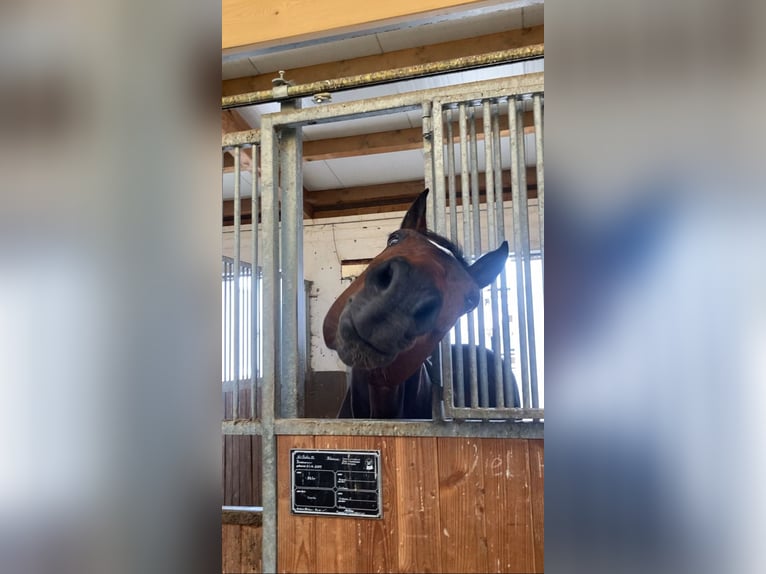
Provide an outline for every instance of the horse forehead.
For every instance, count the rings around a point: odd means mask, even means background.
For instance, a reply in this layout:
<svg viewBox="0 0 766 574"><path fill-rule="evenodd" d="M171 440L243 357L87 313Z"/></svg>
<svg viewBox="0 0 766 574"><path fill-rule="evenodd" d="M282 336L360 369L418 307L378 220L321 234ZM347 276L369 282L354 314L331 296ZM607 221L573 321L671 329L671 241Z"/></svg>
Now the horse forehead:
<svg viewBox="0 0 766 574"><path fill-rule="evenodd" d="M371 267L377 263L395 257L401 257L405 259L411 264L423 269L431 278L438 282L443 281L453 287L459 285L465 288L470 288L473 284L473 280L462 262L447 248L420 234L409 232L402 242L387 249L371 262Z"/></svg>

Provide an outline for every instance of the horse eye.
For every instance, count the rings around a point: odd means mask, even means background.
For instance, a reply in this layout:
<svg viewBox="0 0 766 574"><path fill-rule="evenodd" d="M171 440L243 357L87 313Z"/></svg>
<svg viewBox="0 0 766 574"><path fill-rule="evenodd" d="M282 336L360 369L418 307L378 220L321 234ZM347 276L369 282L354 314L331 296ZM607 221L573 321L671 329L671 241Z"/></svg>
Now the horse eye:
<svg viewBox="0 0 766 574"><path fill-rule="evenodd" d="M478 298L475 294L470 294L465 296L465 304L467 309L471 309L475 307L478 303Z"/></svg>
<svg viewBox="0 0 766 574"><path fill-rule="evenodd" d="M390 246L397 244L400 240L400 236L396 233L394 233L389 236L388 240L387 245Z"/></svg>

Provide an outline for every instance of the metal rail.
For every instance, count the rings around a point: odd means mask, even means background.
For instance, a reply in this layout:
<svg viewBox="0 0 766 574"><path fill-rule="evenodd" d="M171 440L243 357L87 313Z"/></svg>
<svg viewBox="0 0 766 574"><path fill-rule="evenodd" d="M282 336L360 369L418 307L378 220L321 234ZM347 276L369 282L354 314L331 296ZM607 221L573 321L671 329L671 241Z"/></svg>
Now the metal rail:
<svg viewBox="0 0 766 574"><path fill-rule="evenodd" d="M443 74L540 58L544 56L544 43L524 47L476 55L364 74L325 80L292 86L281 85L269 90L264 90L224 97L222 99L222 108L227 109L278 101L292 100L303 97L309 97L322 92L335 92Z"/></svg>

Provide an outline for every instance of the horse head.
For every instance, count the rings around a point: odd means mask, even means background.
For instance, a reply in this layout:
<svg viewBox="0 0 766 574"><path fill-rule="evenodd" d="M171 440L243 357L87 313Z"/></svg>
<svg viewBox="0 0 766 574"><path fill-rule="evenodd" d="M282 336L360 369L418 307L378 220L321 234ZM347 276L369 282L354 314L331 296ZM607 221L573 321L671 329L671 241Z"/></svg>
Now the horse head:
<svg viewBox="0 0 766 574"><path fill-rule="evenodd" d="M426 228L425 217L428 189L417 198L407 212L399 229L389 235L386 248L372 260L368 267L334 302L324 319L323 332L326 345L337 352L342 361L356 370L374 371L376 376L369 378L370 386L395 387L414 374L434 350L436 346L462 315L474 309L480 301L480 290L494 280L503 268L508 256L508 246L505 242L470 265L463 258L457 246Z"/></svg>

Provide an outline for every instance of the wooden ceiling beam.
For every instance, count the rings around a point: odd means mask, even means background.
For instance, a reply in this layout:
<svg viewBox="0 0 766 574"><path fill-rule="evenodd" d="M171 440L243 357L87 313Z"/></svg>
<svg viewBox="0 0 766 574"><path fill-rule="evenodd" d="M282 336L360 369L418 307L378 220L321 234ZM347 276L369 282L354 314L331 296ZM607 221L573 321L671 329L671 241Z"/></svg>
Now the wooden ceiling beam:
<svg viewBox="0 0 766 574"><path fill-rule="evenodd" d="M385 25L425 18L429 16L450 14L472 8L482 2L462 0L388 0L384 2L361 2L354 0L274 0L268 2L255 2L251 0L222 0L222 50L234 50L249 47L268 47L375 29Z"/></svg>
<svg viewBox="0 0 766 574"><path fill-rule="evenodd" d="M303 148L303 160L308 161L314 161L371 155L383 153L422 149L422 128L409 128L390 131L319 140L304 141ZM524 133L534 133L534 122L532 112L524 112ZM502 116L500 120L501 137L507 137L509 133L507 116ZM233 172L233 160L226 156L224 163L224 173ZM459 139L459 128L455 121L453 127L453 141L457 143ZM477 134L477 140L483 140L483 134L480 130ZM482 130L480 121L477 129Z"/></svg>
<svg viewBox="0 0 766 574"><path fill-rule="evenodd" d="M295 68L286 70L285 78L298 84L307 83L342 77L364 74L470 56L540 44L544 42L544 25L527 28L512 30L478 37L429 45L340 61ZM258 75L222 81L222 96L229 96L256 91L273 89L272 80L276 76L276 72L269 72ZM359 3L365 7L370 3Z"/></svg>

